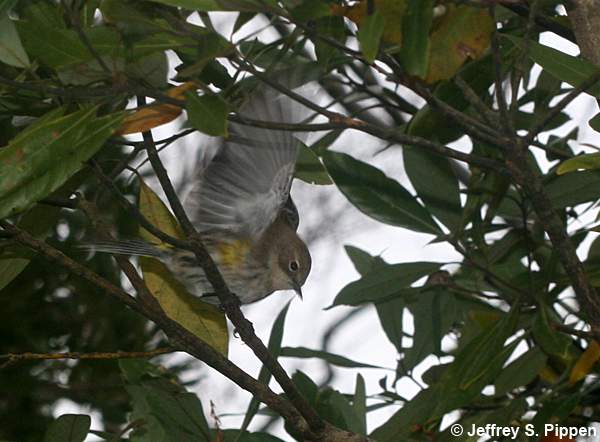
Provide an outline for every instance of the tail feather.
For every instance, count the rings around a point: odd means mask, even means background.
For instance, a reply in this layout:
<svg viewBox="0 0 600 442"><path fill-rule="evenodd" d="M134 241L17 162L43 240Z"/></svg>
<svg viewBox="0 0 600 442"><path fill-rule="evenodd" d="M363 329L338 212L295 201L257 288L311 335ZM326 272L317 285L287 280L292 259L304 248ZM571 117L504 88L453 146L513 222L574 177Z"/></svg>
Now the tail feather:
<svg viewBox="0 0 600 442"><path fill-rule="evenodd" d="M78 248L94 252L128 255L154 257L160 257L165 253L154 245L142 240L119 240L109 241L102 241L92 242L80 245Z"/></svg>

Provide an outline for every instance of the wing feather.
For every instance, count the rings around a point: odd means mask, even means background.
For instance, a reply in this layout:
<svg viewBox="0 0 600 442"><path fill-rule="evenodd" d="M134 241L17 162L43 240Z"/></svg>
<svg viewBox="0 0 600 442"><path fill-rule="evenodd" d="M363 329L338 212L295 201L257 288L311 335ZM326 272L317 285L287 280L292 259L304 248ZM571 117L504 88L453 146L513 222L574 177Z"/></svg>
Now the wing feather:
<svg viewBox="0 0 600 442"><path fill-rule="evenodd" d="M226 230L257 237L271 224L288 201L296 160L301 143L291 131L264 129L232 122L230 126L230 138L221 140L217 152L207 167L196 175L192 187L185 200L186 208L193 222L200 231L219 229ZM290 99L270 89L263 88L254 92L249 101L241 107L239 114L242 118L282 123L296 123L302 121L300 110L301 106ZM303 110L305 116L309 113Z"/></svg>

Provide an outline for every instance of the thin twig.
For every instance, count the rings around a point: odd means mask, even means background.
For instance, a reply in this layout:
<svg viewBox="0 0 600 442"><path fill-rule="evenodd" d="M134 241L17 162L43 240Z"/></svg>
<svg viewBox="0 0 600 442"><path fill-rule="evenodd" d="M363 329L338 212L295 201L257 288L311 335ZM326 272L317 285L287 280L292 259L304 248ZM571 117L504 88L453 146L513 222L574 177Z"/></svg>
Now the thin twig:
<svg viewBox="0 0 600 442"><path fill-rule="evenodd" d="M132 358L149 358L178 351L180 351L172 347L163 347L148 351L137 351L129 352L125 351L109 352L71 352L49 353L33 353L29 352L21 353L14 353L0 354L0 359L9 359L0 366L0 370L8 365L11 365L20 361L29 360L60 360L64 359L91 360L125 359Z"/></svg>

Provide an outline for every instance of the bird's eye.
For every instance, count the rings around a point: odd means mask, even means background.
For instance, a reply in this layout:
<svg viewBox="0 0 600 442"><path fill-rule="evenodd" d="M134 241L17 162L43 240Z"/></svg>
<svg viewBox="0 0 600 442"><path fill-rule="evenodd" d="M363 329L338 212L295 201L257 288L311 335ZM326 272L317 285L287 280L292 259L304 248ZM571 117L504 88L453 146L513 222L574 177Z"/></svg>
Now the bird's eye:
<svg viewBox="0 0 600 442"><path fill-rule="evenodd" d="M289 270L293 272L296 272L298 270L299 266L298 262L296 261L291 261L289 264Z"/></svg>

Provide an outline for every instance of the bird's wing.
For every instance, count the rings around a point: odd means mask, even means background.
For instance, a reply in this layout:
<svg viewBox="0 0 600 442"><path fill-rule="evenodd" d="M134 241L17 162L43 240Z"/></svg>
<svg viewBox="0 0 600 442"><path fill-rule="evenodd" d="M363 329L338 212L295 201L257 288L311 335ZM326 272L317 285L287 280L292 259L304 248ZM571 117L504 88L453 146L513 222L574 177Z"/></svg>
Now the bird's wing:
<svg viewBox="0 0 600 442"><path fill-rule="evenodd" d="M283 207L296 207L289 201L289 196L296 160L301 143L291 131L265 129L241 124L234 123L230 125L230 137L221 141L221 146L212 160L205 169L197 175L190 191L185 200L186 209L196 227L201 231L224 229L258 238L275 219ZM254 92L250 99L240 110L239 117L257 120L281 123L298 122L298 106L289 99L271 90L261 89Z"/></svg>

